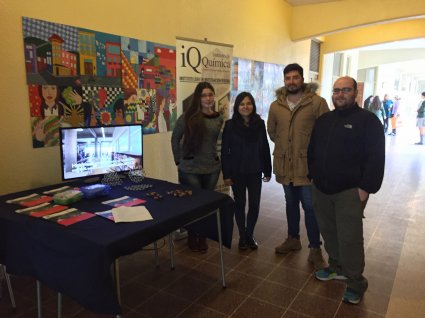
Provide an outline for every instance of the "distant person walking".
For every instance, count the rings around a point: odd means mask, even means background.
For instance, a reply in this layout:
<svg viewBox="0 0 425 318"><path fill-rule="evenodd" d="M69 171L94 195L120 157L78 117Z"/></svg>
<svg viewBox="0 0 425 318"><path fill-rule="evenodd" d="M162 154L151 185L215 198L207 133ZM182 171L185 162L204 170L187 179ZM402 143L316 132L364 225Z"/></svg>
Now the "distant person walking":
<svg viewBox="0 0 425 318"><path fill-rule="evenodd" d="M368 99L367 97L363 104L363 108L366 110L370 110L370 107L372 102L374 98L374 97L375 96L372 95L368 96Z"/></svg>
<svg viewBox="0 0 425 318"><path fill-rule="evenodd" d="M391 112L392 112L393 102L390 98L388 94L385 94L384 97L383 102L383 106L385 114L384 123L384 132L387 133L389 125L389 120Z"/></svg>
<svg viewBox="0 0 425 318"><path fill-rule="evenodd" d="M417 113L417 122L416 126L419 128L420 138L419 142L418 142L414 144L421 145L425 145L425 92L421 92L421 100L418 106Z"/></svg>
<svg viewBox="0 0 425 318"><path fill-rule="evenodd" d="M380 121L383 126L384 126L385 117L385 113L383 107L382 108L382 103L379 97L380 96L375 96L372 101L369 108L369 111L376 115L377 117Z"/></svg>
<svg viewBox="0 0 425 318"><path fill-rule="evenodd" d="M394 101L390 116L390 119L392 130L388 135L396 136L397 123L397 120L399 116L399 110L400 102L401 98L397 95L394 97Z"/></svg>

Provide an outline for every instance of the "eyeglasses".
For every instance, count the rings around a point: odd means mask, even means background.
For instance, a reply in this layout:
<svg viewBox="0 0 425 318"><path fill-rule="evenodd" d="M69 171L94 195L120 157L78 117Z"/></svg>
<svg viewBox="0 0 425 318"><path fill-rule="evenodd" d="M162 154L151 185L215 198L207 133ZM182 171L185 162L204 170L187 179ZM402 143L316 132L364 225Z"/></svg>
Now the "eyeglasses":
<svg viewBox="0 0 425 318"><path fill-rule="evenodd" d="M345 94L350 92L354 89L350 87L345 87L343 88L334 88L332 92L334 93L332 94L339 94L341 92Z"/></svg>
<svg viewBox="0 0 425 318"><path fill-rule="evenodd" d="M212 93L207 93L205 94L201 94L201 98L207 98L214 97L214 94Z"/></svg>

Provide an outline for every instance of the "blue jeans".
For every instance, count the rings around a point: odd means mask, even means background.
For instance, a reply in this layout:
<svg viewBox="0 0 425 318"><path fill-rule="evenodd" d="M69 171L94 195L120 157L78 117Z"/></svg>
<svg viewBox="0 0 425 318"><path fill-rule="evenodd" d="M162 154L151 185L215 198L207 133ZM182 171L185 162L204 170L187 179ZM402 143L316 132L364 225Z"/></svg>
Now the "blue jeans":
<svg viewBox="0 0 425 318"><path fill-rule="evenodd" d="M300 226L300 202L303 208L305 219L305 225L309 242L309 247L314 248L319 248L321 244L319 227L314 212L312 202L312 185L302 186L296 186L291 185L283 185L286 202L286 211L288 227L288 235L294 238L299 238Z"/></svg>
<svg viewBox="0 0 425 318"><path fill-rule="evenodd" d="M219 177L220 171L208 174L202 174L186 173L179 170L178 171L178 179L180 184L191 187L195 188L199 188L203 189L212 190L215 188Z"/></svg>

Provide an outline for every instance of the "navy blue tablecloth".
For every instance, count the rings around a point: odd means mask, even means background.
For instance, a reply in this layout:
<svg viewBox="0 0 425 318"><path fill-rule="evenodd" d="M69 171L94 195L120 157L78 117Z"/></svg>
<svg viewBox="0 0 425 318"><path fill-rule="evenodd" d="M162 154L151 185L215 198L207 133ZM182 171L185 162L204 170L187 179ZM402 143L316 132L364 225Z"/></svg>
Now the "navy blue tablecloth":
<svg viewBox="0 0 425 318"><path fill-rule="evenodd" d="M194 189L192 196L176 197L168 195L168 191L187 188L176 184L154 179L145 179L144 183L152 184L153 188L143 191L130 191L123 189L126 184L114 187L108 196L90 199L84 199L71 205L80 210L90 212L104 211L112 208L100 202L126 195L146 200L145 205L152 215L153 220L133 223L116 223L98 216L66 227L50 221L19 214L14 212L20 206L5 201L32 193L38 193L64 185L63 184L16 193L0 197L0 263L5 264L10 273L32 276L53 289L70 297L88 309L99 313L110 314L120 314L121 312L111 274L111 265L118 257L132 253L179 228L218 209L220 211L223 245L230 248L232 239L234 208L234 201L227 195L213 191ZM218 240L216 214L214 213L191 225L192 229L214 240ZM145 195L151 191L159 192L163 197L159 201ZM76 183L71 186L82 186Z"/></svg>

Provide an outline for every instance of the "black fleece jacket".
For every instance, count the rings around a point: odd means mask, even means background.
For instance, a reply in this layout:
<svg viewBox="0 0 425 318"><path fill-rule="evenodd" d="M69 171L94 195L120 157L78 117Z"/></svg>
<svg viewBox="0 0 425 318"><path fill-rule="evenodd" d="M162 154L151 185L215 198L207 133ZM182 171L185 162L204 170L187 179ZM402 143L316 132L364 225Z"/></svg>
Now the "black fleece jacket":
<svg viewBox="0 0 425 318"><path fill-rule="evenodd" d="M385 155L385 138L382 125L374 114L361 108L356 104L349 108L342 110L334 110L324 114L317 120L311 136L308 152L309 177L320 191L327 194L334 194L352 188L360 188L369 193L375 193L380 189L384 175Z"/></svg>

